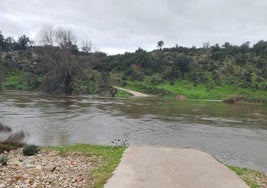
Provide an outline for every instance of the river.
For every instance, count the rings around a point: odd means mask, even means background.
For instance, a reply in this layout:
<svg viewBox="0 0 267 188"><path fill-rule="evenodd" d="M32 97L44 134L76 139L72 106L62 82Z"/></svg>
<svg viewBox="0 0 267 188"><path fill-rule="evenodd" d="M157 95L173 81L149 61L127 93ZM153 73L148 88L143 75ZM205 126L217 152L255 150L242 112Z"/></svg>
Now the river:
<svg viewBox="0 0 267 188"><path fill-rule="evenodd" d="M25 132L25 142L40 145L64 145L78 143L112 145L112 141L116 139L126 140L132 145L155 145L173 147L192 147L209 153L221 161L225 164L251 168L260 171L267 172L267 105L258 106L250 105L236 106L224 104L219 101L188 101L176 102L175 100L155 98L127 98L123 99L113 98L103 98L95 96L77 96L69 97L51 96L38 93L19 92L9 91L0 93L0 122L12 128L13 132L21 131ZM7 136L0 132L0 137L2 140Z"/></svg>

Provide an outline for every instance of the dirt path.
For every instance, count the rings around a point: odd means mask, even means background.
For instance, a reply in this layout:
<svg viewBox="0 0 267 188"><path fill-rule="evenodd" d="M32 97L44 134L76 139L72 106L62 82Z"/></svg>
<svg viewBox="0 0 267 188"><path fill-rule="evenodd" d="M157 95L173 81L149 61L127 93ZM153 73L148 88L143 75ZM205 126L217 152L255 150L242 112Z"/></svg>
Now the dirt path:
<svg viewBox="0 0 267 188"><path fill-rule="evenodd" d="M150 95L135 91L123 88L115 86L112 86L115 88L119 90L124 91L134 96L139 97L149 97Z"/></svg>
<svg viewBox="0 0 267 188"><path fill-rule="evenodd" d="M105 186L105 188L137 188L135 187L144 188L189 188L207 188L211 187L216 188L249 188L237 175L215 159L210 154L193 149L171 148L145 147L129 147L125 152L119 165L114 174L109 180Z"/></svg>

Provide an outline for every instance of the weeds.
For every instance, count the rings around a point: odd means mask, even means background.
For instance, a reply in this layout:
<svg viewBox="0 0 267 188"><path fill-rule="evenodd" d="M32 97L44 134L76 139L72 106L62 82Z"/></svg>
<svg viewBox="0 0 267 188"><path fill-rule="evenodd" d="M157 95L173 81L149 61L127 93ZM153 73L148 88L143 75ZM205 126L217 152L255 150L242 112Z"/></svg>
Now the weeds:
<svg viewBox="0 0 267 188"><path fill-rule="evenodd" d="M1 154L0 157L0 164L2 164L2 166L6 166L7 165L8 157L6 154Z"/></svg>
<svg viewBox="0 0 267 188"><path fill-rule="evenodd" d="M33 145L35 144L31 144L29 145L24 145L23 150L23 155L26 156L30 156L34 155L40 150L39 146Z"/></svg>
<svg viewBox="0 0 267 188"><path fill-rule="evenodd" d="M14 133L13 133L4 141L0 142L0 153L4 153L5 151L8 152L12 150L14 150L22 147L23 146L23 142L22 142L25 136L24 132L22 131Z"/></svg>
<svg viewBox="0 0 267 188"><path fill-rule="evenodd" d="M230 168L232 170L244 181L252 188L258 188L265 187L266 183L265 178L266 180L267 176L264 173L255 171L247 168L244 168L232 166L228 166L228 168Z"/></svg>

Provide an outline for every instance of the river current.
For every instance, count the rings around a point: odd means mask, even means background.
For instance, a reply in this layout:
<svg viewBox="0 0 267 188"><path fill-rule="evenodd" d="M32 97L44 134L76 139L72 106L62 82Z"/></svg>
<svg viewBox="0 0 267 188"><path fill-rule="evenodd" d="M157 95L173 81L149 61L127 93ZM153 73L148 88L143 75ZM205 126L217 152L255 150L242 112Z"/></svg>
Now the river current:
<svg viewBox="0 0 267 188"><path fill-rule="evenodd" d="M224 104L219 101L184 101L178 102L172 99L148 98L103 98L95 96L75 96L69 97L51 96L38 93L16 92L12 91L0 93L0 122L13 129L13 133L23 131L25 134L24 142L40 145L64 145L78 143L112 145L112 141L120 139L128 141L130 145L154 145L172 147L189 147L198 149L209 153L221 161L225 164L251 168L260 171L267 172L267 106L246 105L236 106ZM0 139L3 140L9 135L0 132Z"/></svg>

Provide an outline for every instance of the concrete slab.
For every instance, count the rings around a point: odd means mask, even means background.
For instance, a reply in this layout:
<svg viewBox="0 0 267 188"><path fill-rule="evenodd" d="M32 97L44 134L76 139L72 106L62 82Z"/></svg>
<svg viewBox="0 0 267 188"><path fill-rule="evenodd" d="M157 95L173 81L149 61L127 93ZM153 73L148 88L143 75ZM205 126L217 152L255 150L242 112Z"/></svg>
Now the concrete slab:
<svg viewBox="0 0 267 188"><path fill-rule="evenodd" d="M194 149L180 148L143 147L129 147L124 153L120 163L116 170L114 171L114 175L110 178L104 187L107 188L249 188L237 175L215 159L209 154Z"/></svg>

